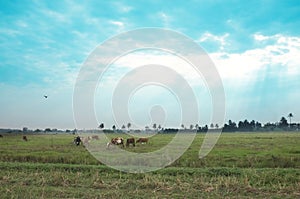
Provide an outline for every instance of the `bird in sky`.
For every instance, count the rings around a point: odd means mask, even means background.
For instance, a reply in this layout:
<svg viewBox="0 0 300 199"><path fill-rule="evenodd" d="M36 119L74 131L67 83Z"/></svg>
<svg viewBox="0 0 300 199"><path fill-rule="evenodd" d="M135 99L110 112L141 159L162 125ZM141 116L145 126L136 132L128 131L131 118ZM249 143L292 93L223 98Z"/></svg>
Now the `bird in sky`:
<svg viewBox="0 0 300 199"><path fill-rule="evenodd" d="M48 95L44 95L44 98L48 98Z"/></svg>

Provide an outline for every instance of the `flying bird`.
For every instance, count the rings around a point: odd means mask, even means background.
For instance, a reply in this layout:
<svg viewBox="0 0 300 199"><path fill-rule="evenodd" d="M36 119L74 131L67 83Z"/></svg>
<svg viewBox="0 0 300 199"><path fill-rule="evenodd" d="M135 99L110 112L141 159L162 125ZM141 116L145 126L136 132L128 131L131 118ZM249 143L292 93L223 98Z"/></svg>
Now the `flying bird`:
<svg viewBox="0 0 300 199"><path fill-rule="evenodd" d="M48 98L48 95L44 95L44 98Z"/></svg>

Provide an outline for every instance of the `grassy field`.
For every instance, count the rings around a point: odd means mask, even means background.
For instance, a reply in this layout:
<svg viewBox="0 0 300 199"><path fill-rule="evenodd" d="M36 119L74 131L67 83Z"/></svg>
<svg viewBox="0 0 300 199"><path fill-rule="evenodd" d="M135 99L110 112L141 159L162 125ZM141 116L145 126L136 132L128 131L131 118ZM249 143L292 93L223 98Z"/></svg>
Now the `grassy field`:
<svg viewBox="0 0 300 199"><path fill-rule="evenodd" d="M0 198L7 198L227 198L300 198L300 133L283 133L223 133L215 147L209 155L203 159L198 159L198 154L204 135L199 133L190 148L181 157L168 167L151 173L137 174L126 173L114 170L100 163L82 146L76 146L72 143L74 135L27 135L29 142L22 141L22 135L5 135L0 140L0 170ZM135 147L126 148L126 150L141 152L153 151L167 144L174 135L160 134L150 138L150 143L146 145L139 145ZM108 135L112 137L117 135Z"/></svg>

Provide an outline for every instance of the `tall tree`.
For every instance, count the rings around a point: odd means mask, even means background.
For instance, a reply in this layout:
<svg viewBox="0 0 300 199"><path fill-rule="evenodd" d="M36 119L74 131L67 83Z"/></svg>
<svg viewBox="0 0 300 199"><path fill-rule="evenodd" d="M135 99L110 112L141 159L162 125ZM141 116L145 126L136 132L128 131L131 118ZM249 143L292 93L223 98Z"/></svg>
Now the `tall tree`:
<svg viewBox="0 0 300 199"><path fill-rule="evenodd" d="M288 123L286 118L284 117L282 117L279 123L279 127L281 128L285 128L288 127Z"/></svg>
<svg viewBox="0 0 300 199"><path fill-rule="evenodd" d="M291 118L294 116L292 115L294 114L290 113L289 112L288 117L290 120L289 128L291 128Z"/></svg>
<svg viewBox="0 0 300 199"><path fill-rule="evenodd" d="M98 127L98 128L103 129L104 127L104 123L101 123Z"/></svg>
<svg viewBox="0 0 300 199"><path fill-rule="evenodd" d="M162 128L160 124L159 123L158 128L160 130Z"/></svg>
<svg viewBox="0 0 300 199"><path fill-rule="evenodd" d="M190 126L190 130L191 130L195 127L194 126L192 123Z"/></svg>
<svg viewBox="0 0 300 199"><path fill-rule="evenodd" d="M155 129L156 131L157 125L155 122L152 127L153 127L154 131Z"/></svg>
<svg viewBox="0 0 300 199"><path fill-rule="evenodd" d="M149 131L150 127L149 129L149 126L145 126L145 131Z"/></svg>
<svg viewBox="0 0 300 199"><path fill-rule="evenodd" d="M130 130L131 125L130 121L127 125L128 130Z"/></svg>

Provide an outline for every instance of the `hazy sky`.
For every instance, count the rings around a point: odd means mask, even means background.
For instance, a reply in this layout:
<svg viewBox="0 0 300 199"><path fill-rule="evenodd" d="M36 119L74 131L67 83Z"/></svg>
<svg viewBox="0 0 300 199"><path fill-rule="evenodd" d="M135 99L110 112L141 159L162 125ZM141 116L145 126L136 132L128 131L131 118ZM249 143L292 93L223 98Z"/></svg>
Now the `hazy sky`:
<svg viewBox="0 0 300 199"><path fill-rule="evenodd" d="M97 46L109 38L122 32L145 27L157 27L171 29L186 35L199 44L209 55L218 69L223 82L226 98L226 119L238 120L253 119L263 122L272 121L279 121L281 116L287 116L291 111L294 115L293 121L300 122L300 3L294 0L290 1L265 0L257 1L104 1L24 1L0 1L0 128L12 127L19 128L26 126L30 128L75 128L72 109L74 84L80 68L87 57ZM119 59L112 66L109 72L115 76L114 80L105 77L95 93L95 105L98 119L110 128L113 123L110 107L103 102L109 102L113 82L134 68L134 65L149 63L154 60L159 63L164 63L182 67L183 63L171 56L149 51L151 52L134 53ZM129 105L132 118L142 125L151 124L148 113L150 108L166 118L178 117L180 113L176 99L162 88L149 86L136 92ZM187 78L200 102L201 114L200 125L209 122L210 108L209 93L199 84L193 85L193 79L186 70L182 75ZM164 106L165 113L156 104ZM158 121L162 118L152 118L152 122ZM172 126L172 122L164 124ZM49 96L46 100L44 94Z"/></svg>

